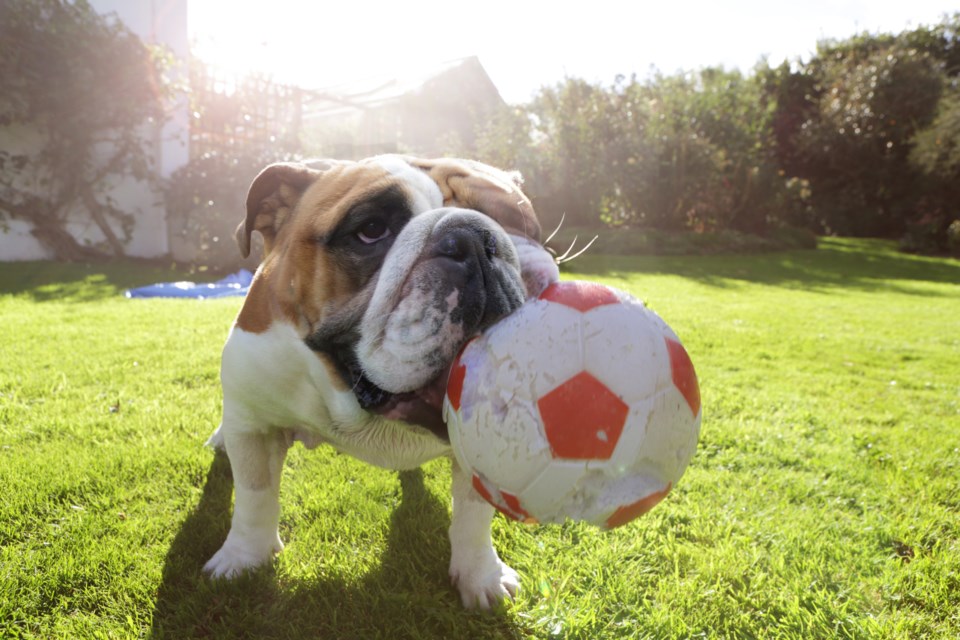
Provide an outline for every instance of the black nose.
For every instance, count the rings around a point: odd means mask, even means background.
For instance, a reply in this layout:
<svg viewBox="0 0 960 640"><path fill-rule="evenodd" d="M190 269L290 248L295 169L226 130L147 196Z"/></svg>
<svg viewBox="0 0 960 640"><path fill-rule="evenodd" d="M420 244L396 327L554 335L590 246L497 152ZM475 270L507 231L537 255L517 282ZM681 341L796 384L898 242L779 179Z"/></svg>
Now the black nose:
<svg viewBox="0 0 960 640"><path fill-rule="evenodd" d="M464 262L475 256L484 256L488 259L495 257L498 252L497 241L493 234L486 230L466 227L455 227L445 231L434 242L431 253L433 257L444 257L459 262Z"/></svg>

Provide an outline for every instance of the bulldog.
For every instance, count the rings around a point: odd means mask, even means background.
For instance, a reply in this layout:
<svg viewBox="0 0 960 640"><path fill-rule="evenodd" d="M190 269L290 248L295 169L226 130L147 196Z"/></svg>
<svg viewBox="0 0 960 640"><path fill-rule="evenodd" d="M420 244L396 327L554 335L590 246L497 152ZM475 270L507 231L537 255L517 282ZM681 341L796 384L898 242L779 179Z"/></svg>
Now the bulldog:
<svg viewBox="0 0 960 640"><path fill-rule="evenodd" d="M297 440L311 448L323 443L374 465L399 470L415 468L433 458L452 455L441 412L447 375L453 359L466 341L512 311L558 278L557 261L540 245L541 230L529 199L521 192L519 176L473 161L381 156L358 162L327 161L273 164L262 171L251 184L246 202L246 216L236 233L242 255L249 256L253 231L262 234L265 253L223 349L221 371L223 398L222 422L208 443L227 452L232 470L235 496L231 527L224 543L204 567L213 577L229 577L267 562L284 547L278 534L280 476L287 449ZM466 607L488 608L501 599L512 598L520 584L516 572L501 561L492 544L490 529L494 509L473 490L471 478L453 460L449 574Z"/></svg>

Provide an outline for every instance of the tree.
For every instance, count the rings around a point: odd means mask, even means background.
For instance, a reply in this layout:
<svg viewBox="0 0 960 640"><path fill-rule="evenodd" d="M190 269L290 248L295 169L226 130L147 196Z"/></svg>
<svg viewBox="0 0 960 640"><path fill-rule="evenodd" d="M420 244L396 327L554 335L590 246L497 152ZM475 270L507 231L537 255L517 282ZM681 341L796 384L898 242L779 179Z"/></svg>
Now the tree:
<svg viewBox="0 0 960 640"><path fill-rule="evenodd" d="M772 149L771 125L773 109L758 78L719 68L707 68L697 72L666 77L658 76L644 84L633 81L620 90L623 102L619 111L627 119L621 139L629 146L626 164L620 164L619 188L628 209L634 212L635 221L662 228L731 229L761 234L766 232L768 224L778 220L789 203L785 179L779 172Z"/></svg>
<svg viewBox="0 0 960 640"><path fill-rule="evenodd" d="M25 148L0 150L0 217L24 220L32 224L32 233L60 259L73 260L121 256L132 229L132 215L119 209L110 193L110 185L119 175L151 180L150 124L163 120L163 102L169 87L162 76L165 60L159 51L151 50L118 21L99 16L85 0L8 0L3 7L0 38L0 124L10 136L15 131L32 138ZM92 222L104 235L106 247L82 246L71 234L67 225L80 219Z"/></svg>
<svg viewBox="0 0 960 640"><path fill-rule="evenodd" d="M540 93L528 107L534 126L533 136L542 167L538 174L537 187L547 203L546 209L564 215L567 223L574 225L588 225L596 222L597 212L604 209L605 201L614 188L612 176L607 166L611 150L617 143L617 138L615 105L611 102L609 93L600 86L578 79L569 79L562 83L542 89Z"/></svg>
<svg viewBox="0 0 960 640"><path fill-rule="evenodd" d="M758 65L752 74L713 68L646 79L620 77L608 87L573 78L542 91L531 103L495 123L481 138L488 160L513 159L532 182L540 210L567 212L567 219L579 225L633 225L669 230L736 230L762 235L782 225L801 226L818 232L895 237L920 225L940 234L956 217L960 168L960 108L957 85L960 74L960 18L960 13L932 27L922 27L899 34L863 34L845 40L820 42L817 55L806 64Z"/></svg>
<svg viewBox="0 0 960 640"><path fill-rule="evenodd" d="M912 45L909 37L865 34L840 42L820 42L817 56L801 69L805 79L793 82L806 90L802 100L795 99L780 114L781 124L789 115L806 115L804 120L794 119L792 132L779 131L778 141L781 161L811 183L820 230L844 234L894 237L902 233L914 210L918 175L908 161L913 136L932 121L943 87L942 62L930 53Z"/></svg>
<svg viewBox="0 0 960 640"><path fill-rule="evenodd" d="M921 176L920 188L922 195L918 200L917 215L908 225L907 232L901 242L904 249L918 251L941 251L948 250L960 256L960 175L960 89L955 88L940 100L937 115L929 127L916 134L910 154L911 165Z"/></svg>

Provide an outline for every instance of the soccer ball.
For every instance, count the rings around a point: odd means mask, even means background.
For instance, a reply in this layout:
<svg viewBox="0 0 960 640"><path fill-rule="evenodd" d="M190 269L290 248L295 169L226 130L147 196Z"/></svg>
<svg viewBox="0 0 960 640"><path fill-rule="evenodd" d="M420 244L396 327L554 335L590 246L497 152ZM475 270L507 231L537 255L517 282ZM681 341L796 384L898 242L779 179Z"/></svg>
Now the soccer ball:
<svg viewBox="0 0 960 640"><path fill-rule="evenodd" d="M639 517L659 502L679 480L696 450L701 420L699 387L691 360L674 332L640 301L619 290L589 281L559 281L465 345L451 369L444 405L444 414L456 460L471 476L476 491L507 516L524 522L559 523L571 518L611 529Z"/></svg>

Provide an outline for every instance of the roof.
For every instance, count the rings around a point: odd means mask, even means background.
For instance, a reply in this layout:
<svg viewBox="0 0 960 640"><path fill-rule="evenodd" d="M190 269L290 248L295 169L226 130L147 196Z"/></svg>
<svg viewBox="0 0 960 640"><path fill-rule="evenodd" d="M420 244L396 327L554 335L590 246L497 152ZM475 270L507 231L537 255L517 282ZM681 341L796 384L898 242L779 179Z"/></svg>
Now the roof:
<svg viewBox="0 0 960 640"><path fill-rule="evenodd" d="M303 114L305 119L322 118L347 114L361 110L372 109L395 102L406 96L415 94L423 90L431 81L458 70L479 73L488 83L493 92L499 97L499 93L477 57L470 57L446 61L432 66L411 69L399 75L382 75L358 80L326 88L305 92Z"/></svg>

